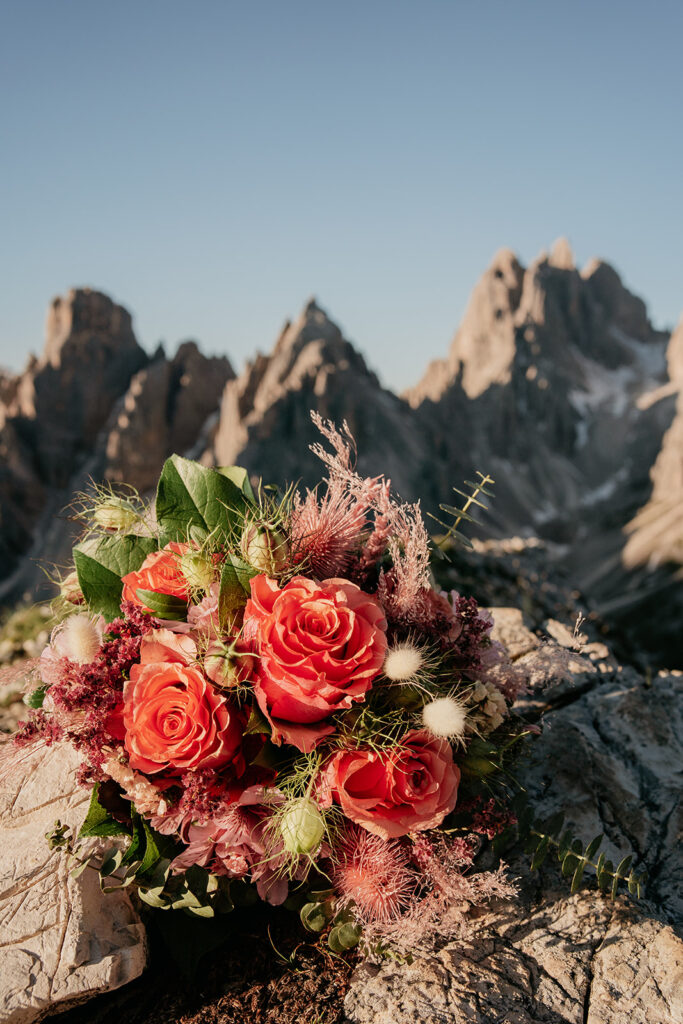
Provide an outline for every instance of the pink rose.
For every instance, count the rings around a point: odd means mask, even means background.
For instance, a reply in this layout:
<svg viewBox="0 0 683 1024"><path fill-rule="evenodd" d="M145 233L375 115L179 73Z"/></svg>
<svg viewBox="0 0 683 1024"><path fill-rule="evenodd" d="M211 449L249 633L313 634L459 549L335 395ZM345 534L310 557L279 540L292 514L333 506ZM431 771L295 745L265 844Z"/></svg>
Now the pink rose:
<svg viewBox="0 0 683 1024"><path fill-rule="evenodd" d="M437 739L424 730L413 731L404 735L400 746L380 751L365 749L342 751L332 758L326 773L333 797L347 817L367 830L385 839L398 837L408 833L437 827L455 807L460 774L458 767L454 764L450 745L445 739Z"/></svg>
<svg viewBox="0 0 683 1024"><path fill-rule="evenodd" d="M123 724L125 728L125 745L132 769L151 774L163 771L178 772L199 768L218 767L231 761L239 749L242 735L242 723L238 712L214 688L196 664L196 646L191 638L162 629L149 632L141 641L141 662L133 666L123 692Z"/></svg>
<svg viewBox="0 0 683 1024"><path fill-rule="evenodd" d="M377 600L363 592L357 585L341 579L333 579L318 583L303 577L295 577L281 589L273 579L261 575L251 580L251 597L245 609L245 636L253 641L260 658L254 684L255 694L260 707L273 725L273 740L278 743L282 737L302 751L309 751L326 735L334 731L332 726L318 724L335 712L352 706L353 701L362 701L382 668L387 648L385 616Z"/></svg>

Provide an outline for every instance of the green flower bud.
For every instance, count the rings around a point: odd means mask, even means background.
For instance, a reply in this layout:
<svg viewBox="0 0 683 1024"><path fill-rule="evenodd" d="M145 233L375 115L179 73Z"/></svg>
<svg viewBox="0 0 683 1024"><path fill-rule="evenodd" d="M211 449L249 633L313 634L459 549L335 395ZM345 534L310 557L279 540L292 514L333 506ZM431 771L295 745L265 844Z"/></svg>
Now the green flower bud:
<svg viewBox="0 0 683 1024"><path fill-rule="evenodd" d="M93 512L92 518L95 525L109 532L127 532L139 521L139 516L133 505L127 500L111 496L98 503Z"/></svg>
<svg viewBox="0 0 683 1024"><path fill-rule="evenodd" d="M271 574L280 572L286 567L288 554L287 543L284 537L279 531L270 529L266 527L248 524L243 532L241 545L243 554L247 562L262 573Z"/></svg>
<svg viewBox="0 0 683 1024"><path fill-rule="evenodd" d="M309 854L316 850L324 834L324 822L317 804L311 799L307 797L292 800L280 817L280 828L283 845L286 851L296 855Z"/></svg>
<svg viewBox="0 0 683 1024"><path fill-rule="evenodd" d="M68 602L72 604L80 604L84 603L84 599L80 585L77 572L74 570L67 575L59 584L61 596Z"/></svg>
<svg viewBox="0 0 683 1024"><path fill-rule="evenodd" d="M207 591L214 581L214 567L210 558L200 552L190 551L182 555L179 561L181 573L191 589L199 591Z"/></svg>

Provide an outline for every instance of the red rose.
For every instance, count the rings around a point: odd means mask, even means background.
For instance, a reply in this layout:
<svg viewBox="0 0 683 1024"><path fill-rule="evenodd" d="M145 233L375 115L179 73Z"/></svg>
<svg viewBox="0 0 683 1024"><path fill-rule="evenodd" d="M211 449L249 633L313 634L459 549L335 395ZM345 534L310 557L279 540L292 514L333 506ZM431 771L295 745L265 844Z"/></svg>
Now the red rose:
<svg viewBox="0 0 683 1024"><path fill-rule="evenodd" d="M458 767L454 764L450 744L422 730L408 732L399 746L381 751L367 749L343 751L335 755L329 764L326 775L333 797L348 818L373 833L385 839L401 836L413 831L436 828L455 807L460 774Z"/></svg>
<svg viewBox="0 0 683 1024"><path fill-rule="evenodd" d="M190 637L177 635L168 630L162 629L149 632L141 641L141 662L133 666L123 692L123 722L125 729L125 744L131 768L150 774L162 771L179 772L199 768L219 767L235 758L241 742L243 724L238 713L216 690L196 665L196 646Z"/></svg>
<svg viewBox="0 0 683 1024"><path fill-rule="evenodd" d="M189 544L172 542L162 549L147 556L139 570L128 573L122 577L123 584L122 601L128 601L149 611L137 595L137 590L140 589L168 595L188 600L190 595L188 583L181 571L180 556L186 553L190 548Z"/></svg>
<svg viewBox="0 0 683 1024"><path fill-rule="evenodd" d="M381 670L387 649L385 616L377 600L366 594L355 584L337 578L320 583L301 577L294 578L281 589L275 581L261 575L251 580L251 597L245 609L245 635L253 639L260 658L254 685L257 702L273 726L273 739L277 743L282 737L302 751L312 750L319 740L333 731L333 726L318 724L335 712L362 700Z"/></svg>

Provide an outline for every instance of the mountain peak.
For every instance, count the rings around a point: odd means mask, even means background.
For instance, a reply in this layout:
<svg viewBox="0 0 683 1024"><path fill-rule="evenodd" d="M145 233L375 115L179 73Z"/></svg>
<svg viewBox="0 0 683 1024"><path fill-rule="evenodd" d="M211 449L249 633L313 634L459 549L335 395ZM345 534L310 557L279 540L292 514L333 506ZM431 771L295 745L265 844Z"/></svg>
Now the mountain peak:
<svg viewBox="0 0 683 1024"><path fill-rule="evenodd" d="M550 265L558 269L567 270L572 270L576 269L573 252L570 244L566 237L559 237L553 244L548 261Z"/></svg>

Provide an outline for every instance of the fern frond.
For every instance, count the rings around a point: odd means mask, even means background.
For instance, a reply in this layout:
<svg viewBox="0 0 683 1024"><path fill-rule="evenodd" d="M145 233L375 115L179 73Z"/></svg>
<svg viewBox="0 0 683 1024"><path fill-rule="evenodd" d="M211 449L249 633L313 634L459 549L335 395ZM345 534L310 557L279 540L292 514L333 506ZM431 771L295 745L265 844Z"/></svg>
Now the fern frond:
<svg viewBox="0 0 683 1024"><path fill-rule="evenodd" d="M439 505L439 509L454 521L448 524L429 512L430 517L443 529L444 533L435 542L437 549L445 556L445 547L449 544L458 541L468 547L473 547L469 539L460 532L460 526L463 521L475 524L480 523L473 514L475 506L484 510L488 509L487 503L481 500L482 496L493 498L494 494L488 487L495 482L490 476L477 471L478 482L466 480L464 485L470 488L469 493L454 487L452 488L455 494L465 499L462 506L443 503Z"/></svg>
<svg viewBox="0 0 683 1024"><path fill-rule="evenodd" d="M612 899L616 898L622 884L626 886L630 894L640 898L644 890L646 871L636 872L631 868L633 856L629 855L623 858L616 868L603 852L595 859L604 837L599 834L585 846L579 839L573 838L571 831L563 828L563 815L559 815L544 824L536 821L520 823L526 834L521 836L525 841L525 851L531 855L531 871L539 868L551 850L555 852L561 867L563 877L571 878L571 893L577 892L580 887L585 869L591 867L595 873L597 884L601 891L608 891Z"/></svg>

